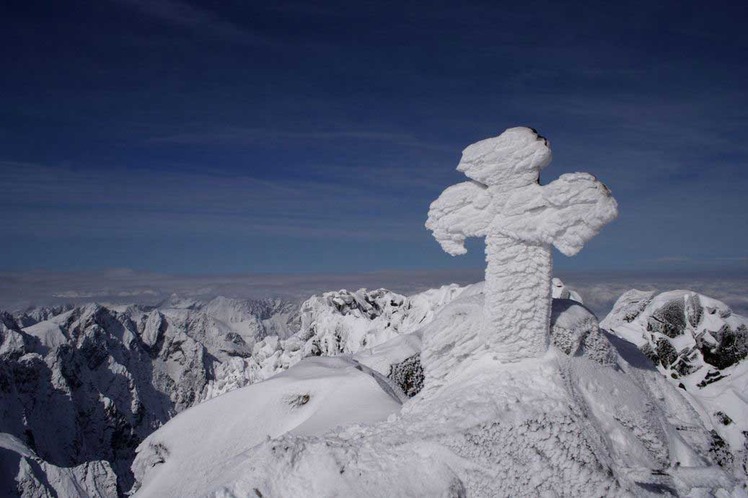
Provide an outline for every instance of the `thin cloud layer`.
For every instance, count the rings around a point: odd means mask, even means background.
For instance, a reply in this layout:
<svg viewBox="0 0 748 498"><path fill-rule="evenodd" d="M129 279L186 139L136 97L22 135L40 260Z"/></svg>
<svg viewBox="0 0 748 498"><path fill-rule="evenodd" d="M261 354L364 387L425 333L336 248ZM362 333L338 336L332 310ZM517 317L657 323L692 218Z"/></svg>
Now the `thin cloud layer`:
<svg viewBox="0 0 748 498"><path fill-rule="evenodd" d="M223 275L172 275L121 269L91 272L30 272L0 273L0 310L19 310L30 306L91 302L156 304L174 294L184 297L207 299L218 296L243 299L275 297L293 301L301 301L314 294L332 290L383 287L407 295L452 283L463 285L482 281L484 271L477 269L406 271L385 271L365 273L333 274L249 274ZM677 289L689 289L723 301L739 314L748 315L748 275L688 274L564 272L558 275L569 286L580 292L587 306L601 317L605 316L620 295L630 289L665 291Z"/></svg>

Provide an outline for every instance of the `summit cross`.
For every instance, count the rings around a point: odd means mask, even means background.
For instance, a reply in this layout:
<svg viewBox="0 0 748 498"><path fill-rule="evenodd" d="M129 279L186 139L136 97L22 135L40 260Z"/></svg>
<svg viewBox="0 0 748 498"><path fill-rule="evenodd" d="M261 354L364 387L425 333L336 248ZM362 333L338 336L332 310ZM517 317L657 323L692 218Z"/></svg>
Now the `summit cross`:
<svg viewBox="0 0 748 498"><path fill-rule="evenodd" d="M567 256L575 255L605 225L617 216L617 203L606 186L587 173L565 174L545 186L539 183L540 171L551 162L551 152L548 141L528 127L509 128L498 137L486 139L469 146L464 150L457 170L464 173L470 180L449 187L431 204L426 225L444 250L453 256L465 253L464 241L466 237L485 237L487 267L485 272L483 341L500 362L511 362L543 355L548 350L550 321L552 265L551 245Z"/></svg>

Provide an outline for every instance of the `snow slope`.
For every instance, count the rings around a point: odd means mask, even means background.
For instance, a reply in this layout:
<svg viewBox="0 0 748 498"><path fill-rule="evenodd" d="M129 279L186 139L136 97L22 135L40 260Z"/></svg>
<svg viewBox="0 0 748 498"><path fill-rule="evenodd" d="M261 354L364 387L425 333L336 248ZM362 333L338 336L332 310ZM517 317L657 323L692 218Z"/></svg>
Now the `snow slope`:
<svg viewBox="0 0 748 498"><path fill-rule="evenodd" d="M263 439L278 416L272 409L267 416L241 418L218 402L229 396L246 398L242 409L257 414L250 391L269 388L274 379L226 395L183 413L148 439L162 444L158 458L150 443L139 446L135 467L144 497L151 488L168 493L169 483L192 477L176 472L161 473L158 467L178 469L196 455L170 449L201 442L199 452L220 453L231 469L200 466L200 496L528 496L551 495L573 496L688 495L742 493L741 483L717 465L710 434L690 403L630 343L600 331L580 305L567 302L555 313L566 334L578 338L576 350L568 355L554 346L545 357L507 364L497 361L478 339L483 319L482 285L466 288L418 330L358 354L357 358L381 366L400 358L409 358L422 337L421 363L425 376L424 388L405 403L385 418L385 409L377 421L356 419L357 409L349 417L335 417L334 425L307 432L293 430L296 425L283 419L271 439ZM198 420L209 420L215 428L234 423L232 432L246 444L225 446L223 440L203 436ZM608 351L602 362L596 353L600 350ZM291 428L281 435L280 426ZM292 383L282 385L293 392Z"/></svg>
<svg viewBox="0 0 748 498"><path fill-rule="evenodd" d="M238 471L247 451L267 439L290 433L303 437L322 434L341 425L368 424L384 419L399 410L403 396L380 375L353 361L340 358L309 358L268 380L215 398L177 416L141 444L134 466L135 474L141 484L137 494L142 497L189 496L202 496L214 491L214 480L229 481L239 478ZM187 433L200 437L183 437Z"/></svg>

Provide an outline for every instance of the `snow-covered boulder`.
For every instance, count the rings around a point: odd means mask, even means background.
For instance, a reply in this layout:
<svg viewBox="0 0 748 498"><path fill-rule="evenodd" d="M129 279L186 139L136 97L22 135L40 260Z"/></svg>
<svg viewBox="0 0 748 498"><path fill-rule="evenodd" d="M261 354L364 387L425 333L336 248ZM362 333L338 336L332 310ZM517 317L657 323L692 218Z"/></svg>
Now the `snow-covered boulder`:
<svg viewBox="0 0 748 498"><path fill-rule="evenodd" d="M551 343L564 353L571 356L578 355L586 357L592 360L605 365L615 364L616 356L610 343L599 329L597 317L588 309L578 302L570 299L554 299L552 303L551 324Z"/></svg>
<svg viewBox="0 0 748 498"><path fill-rule="evenodd" d="M733 313L729 307L720 301L686 290L669 291L659 294L632 290L624 293L600 325L611 333L636 345L671 383L681 389L682 393L692 404L712 434L712 452L718 456L722 465L744 479L748 471L748 355L748 318Z"/></svg>

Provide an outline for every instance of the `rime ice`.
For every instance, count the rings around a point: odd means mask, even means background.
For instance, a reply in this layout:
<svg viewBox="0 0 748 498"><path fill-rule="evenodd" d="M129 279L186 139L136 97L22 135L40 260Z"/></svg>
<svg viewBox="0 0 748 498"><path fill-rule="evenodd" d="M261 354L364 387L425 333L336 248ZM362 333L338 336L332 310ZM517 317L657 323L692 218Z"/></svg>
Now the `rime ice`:
<svg viewBox="0 0 748 498"><path fill-rule="evenodd" d="M617 205L609 190L591 175L584 173L566 174L547 185L539 185L539 173L552 160L548 141L529 128L518 127L509 129L497 137L480 141L467 147L457 168L472 180L449 187L431 204L426 225L446 252L452 255L465 254L464 240L468 237L486 237L486 277L483 340L501 361L510 362L542 355L548 347L551 293L551 245L568 256L576 254L602 227L617 216Z"/></svg>

